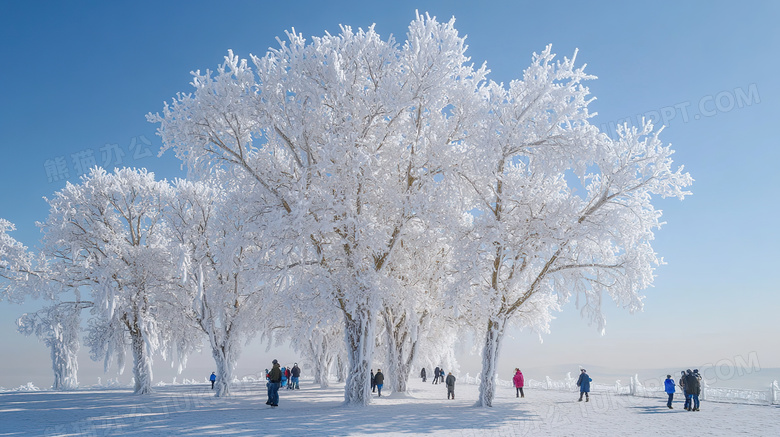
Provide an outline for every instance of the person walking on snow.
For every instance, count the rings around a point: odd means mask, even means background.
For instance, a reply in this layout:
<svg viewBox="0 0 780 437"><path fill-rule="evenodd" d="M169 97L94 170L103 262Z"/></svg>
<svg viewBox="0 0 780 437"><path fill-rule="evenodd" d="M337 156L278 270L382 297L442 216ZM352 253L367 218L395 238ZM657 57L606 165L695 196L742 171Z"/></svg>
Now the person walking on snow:
<svg viewBox="0 0 780 437"><path fill-rule="evenodd" d="M421 370L420 377L421 375L422 381L422 382L426 382L426 371L424 367Z"/></svg>
<svg viewBox="0 0 780 437"><path fill-rule="evenodd" d="M524 378L522 373L519 368L515 368L516 373L513 377L513 382L516 389L516 397L524 397L523 389L524 385Z"/></svg>
<svg viewBox="0 0 780 437"><path fill-rule="evenodd" d="M300 369L297 364L298 363L294 363L294 365L291 371L291 388L294 389L299 389L299 385Z"/></svg>
<svg viewBox="0 0 780 437"><path fill-rule="evenodd" d="M272 362L273 366L269 373L268 392L268 400L266 404L274 407L278 406L279 397L278 392L282 379L282 372L278 362L275 358Z"/></svg>
<svg viewBox="0 0 780 437"><path fill-rule="evenodd" d="M450 371L445 381L447 388L447 394L449 400L451 394L453 401L454 399L454 389L456 378L452 374Z"/></svg>
<svg viewBox="0 0 780 437"><path fill-rule="evenodd" d="M584 394L587 402L589 401L589 394L591 378L587 374L585 369L581 369L581 373L579 378L576 384L580 389L580 396L578 401L582 401L583 394Z"/></svg>
<svg viewBox="0 0 780 437"><path fill-rule="evenodd" d="M378 369L377 372L374 377L376 387L378 391L378 397L381 397L381 391L383 386L384 376L381 371L381 369Z"/></svg>
<svg viewBox="0 0 780 437"><path fill-rule="evenodd" d="M372 393L374 393L376 388L376 382L375 375L372 368L370 376L370 381L371 389Z"/></svg>
<svg viewBox="0 0 780 437"><path fill-rule="evenodd" d="M215 372L212 372L212 373L209 378L209 379L211 382L211 389L214 389L215 385L216 377Z"/></svg>
<svg viewBox="0 0 780 437"><path fill-rule="evenodd" d="M668 400L667 405L669 409L672 409L672 403L675 391L675 384L671 376L672 375L667 375L667 379L664 382L665 387L665 391L668 395Z"/></svg>
<svg viewBox="0 0 780 437"><path fill-rule="evenodd" d="M437 366L434 370L434 379L432 383L433 384L438 384L439 374L440 368Z"/></svg>

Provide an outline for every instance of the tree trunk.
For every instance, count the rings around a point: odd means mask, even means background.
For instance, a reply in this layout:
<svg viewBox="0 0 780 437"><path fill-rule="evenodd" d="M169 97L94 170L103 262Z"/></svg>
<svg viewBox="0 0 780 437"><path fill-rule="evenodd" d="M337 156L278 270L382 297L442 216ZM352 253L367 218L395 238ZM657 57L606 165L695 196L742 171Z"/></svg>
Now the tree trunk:
<svg viewBox="0 0 780 437"><path fill-rule="evenodd" d="M314 344L310 338L308 341L308 353L312 361L313 375L313 384L321 384L322 376L324 372L323 371L322 359L317 347L316 348Z"/></svg>
<svg viewBox="0 0 780 437"><path fill-rule="evenodd" d="M345 338L347 355L349 367L345 388L345 405L364 406L370 404L370 374L374 345L374 326L373 313L368 302L363 301L351 314L345 313Z"/></svg>
<svg viewBox="0 0 780 437"><path fill-rule="evenodd" d="M151 384L153 376L152 369L152 359L147 350L143 335L136 323L134 327L130 332L131 338L131 346L133 357L134 393L137 394L148 394L152 393L152 388Z"/></svg>
<svg viewBox="0 0 780 437"><path fill-rule="evenodd" d="M230 384L232 380L233 376L232 372L234 367L234 362L231 351L232 349L229 344L230 340L225 340L222 345L216 347L212 346L212 354L214 358L217 370L216 369L215 397L225 397L231 395Z"/></svg>
<svg viewBox="0 0 780 437"><path fill-rule="evenodd" d="M495 377L497 369L498 358L506 320L499 318L490 318L488 322L482 356L482 364L481 379L479 389L479 399L476 405L486 407L492 407L492 402L495 395Z"/></svg>
<svg viewBox="0 0 780 437"><path fill-rule="evenodd" d="M406 324L402 322L398 324L394 323L390 311L384 311L385 330L387 334L388 356L388 368L385 373L390 383L390 392L406 392L408 379L416 348L416 342L406 340L411 338L408 331L405 330Z"/></svg>
<svg viewBox="0 0 780 437"><path fill-rule="evenodd" d="M332 355L328 355L322 372L322 379L320 383L321 388L329 388L329 382L330 370L332 366L334 357Z"/></svg>
<svg viewBox="0 0 780 437"><path fill-rule="evenodd" d="M391 384L391 392L407 392L407 387L408 379L410 371L410 366L408 361L404 359L402 352L396 349L395 353L389 357L389 375Z"/></svg>
<svg viewBox="0 0 780 437"><path fill-rule="evenodd" d="M52 367L54 374L54 383L52 387L53 390L75 390L78 386L77 374L78 368L77 354L78 350L78 343L73 351L68 346L69 343L67 338L68 334L72 334L65 331L65 327L59 325L54 328L53 337L48 341L51 353Z"/></svg>
<svg viewBox="0 0 780 437"><path fill-rule="evenodd" d="M331 359L328 356L326 344L326 340L324 338L320 345L316 345L309 339L309 355L311 356L313 364L314 384L319 384L321 388L329 388L328 373Z"/></svg>

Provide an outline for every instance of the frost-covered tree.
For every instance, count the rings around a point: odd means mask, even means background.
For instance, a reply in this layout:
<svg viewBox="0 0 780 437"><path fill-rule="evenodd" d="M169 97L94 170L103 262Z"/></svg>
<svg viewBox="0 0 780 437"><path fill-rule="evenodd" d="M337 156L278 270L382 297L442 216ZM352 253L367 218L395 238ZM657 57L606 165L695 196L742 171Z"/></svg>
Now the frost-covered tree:
<svg viewBox="0 0 780 437"><path fill-rule="evenodd" d="M20 242L13 238L7 233L15 230L15 225L7 220L0 218L0 280L0 290L4 299L11 301L24 301L15 293L11 294L13 283L18 276L20 271L29 270L32 268L32 257L25 246Z"/></svg>
<svg viewBox="0 0 780 437"><path fill-rule="evenodd" d="M327 278L334 285L327 298L342 314L348 365L345 403L362 405L369 402L368 382L378 324L382 322L388 343L401 345L388 352L403 374L414 334L412 312L382 302L408 302L408 294L419 297L425 287L407 287L402 280L416 251L402 246L428 244L414 237L417 228L457 235L451 242L462 256L457 264L459 290L449 290L447 304L456 318L468 301L469 313L485 324L480 406L493 404L495 367L504 332L509 324L545 331L553 311L574 295L584 299L583 313L603 325L600 307L603 292L633 311L642 307L639 292L653 281L653 267L660 262L650 245L661 216L651 203L652 196L683 196L692 179L684 172L672 169L670 148L661 144L651 126L621 131L620 139L613 141L588 123L588 89L581 84L590 77L569 58L556 63L549 48L535 58L521 79L505 85L485 82L487 70L467 64L464 41L450 23L420 16L410 24L405 44L381 40L372 27L365 31L343 27L341 34L314 38L310 44L295 32L263 57L252 57L254 70L231 52L216 72L194 73L192 94L180 94L158 115L149 115L149 120L158 123L165 150L172 148L198 178L241 171L241 187L263 219L269 270L279 272L274 285L297 269L301 277Z"/></svg>
<svg viewBox="0 0 780 437"><path fill-rule="evenodd" d="M329 298L342 312L349 368L345 389L345 403L363 405L370 401L368 385L380 293L397 246L411 221L424 220L435 209L430 201L452 163L452 152L470 129L467 109L472 107L475 90L487 71L468 66L464 41L453 27L454 20L444 24L420 15L410 24L406 42L400 46L392 38L383 42L373 28L355 31L345 26L339 35L324 35L307 43L301 35L288 32L288 40L262 57L252 57L255 70L231 52L216 72L195 73L192 94L180 94L158 115L150 115L148 120L159 123L164 150L172 147L194 173L206 178L216 170L237 167L251 179L243 186L267 212L271 235L286 243L273 259L278 266L313 265L339 285Z"/></svg>
<svg viewBox="0 0 780 437"><path fill-rule="evenodd" d="M394 392L405 392L412 365L417 361L429 360L439 363L447 348L451 348L458 328L452 301L447 299L445 294L450 282L448 274L451 248L447 241L450 235L437 228L428 232L421 226L413 226L414 232L409 232L399 244L396 260L390 268L395 276L388 283L389 291L383 294L380 316L380 337L383 347L385 364L383 368L388 388Z"/></svg>
<svg viewBox="0 0 780 437"><path fill-rule="evenodd" d="M49 347L51 355L54 377L53 390L72 390L78 388L78 365L77 354L80 346L79 335L81 331L80 323L81 319L80 315L82 310L92 307L92 302L58 302L36 312L23 314L17 321L17 330L26 335L35 335Z"/></svg>
<svg viewBox="0 0 780 437"><path fill-rule="evenodd" d="M46 286L46 282L42 277L42 273L39 269L40 265L45 264L44 260L35 254L20 242L8 234L16 229L14 224L5 219L0 218L0 300L5 300L14 303L23 303L27 297L55 299L54 289Z"/></svg>
<svg viewBox="0 0 780 437"><path fill-rule="evenodd" d="M653 230L659 228L661 212L650 203L654 196L683 198L692 179L682 168L673 169L670 147L663 145L649 123L638 129L621 129L619 140L612 140L588 123L588 90L581 82L591 78L569 58L556 62L549 46L535 57L521 79L512 81L508 87L493 83L487 85L481 139L472 143L471 156L460 169L465 186L470 187L472 204L463 208L474 213L473 224L467 228L467 243L460 252L464 257L459 269L467 275L471 289L463 295L486 317L479 405L491 407L495 391L495 372L502 340L510 324L546 331L551 313L575 295L584 315L596 322L603 333L604 319L601 310L604 293L631 312L642 309L642 290L653 283L653 268L661 262L652 248Z"/></svg>
<svg viewBox="0 0 780 437"><path fill-rule="evenodd" d="M275 340L289 343L291 347L302 355L310 365L309 371L313 375L315 384L319 384L321 388L329 388L329 375L331 367L338 362L338 356L344 356L344 334L340 311L331 298L335 285L330 282L327 277L317 277L308 273L306 269L292 269L290 274L280 278L276 285L278 292L273 294L265 305L269 310L265 316L266 327L264 331L269 334L269 345Z"/></svg>
<svg viewBox="0 0 780 437"><path fill-rule="evenodd" d="M242 343L248 341L262 326L260 311L263 306L265 288L262 281L264 258L261 227L254 222L258 219L257 208L246 209L252 205L235 183L228 181L224 185L205 182L193 182L178 180L175 185L176 195L168 208L167 221L173 238L182 248L182 293L177 293L180 311L185 314L206 334L217 367L216 397L229 396L234 367L240 355Z"/></svg>
<svg viewBox="0 0 780 437"><path fill-rule="evenodd" d="M77 353L79 348L80 318L81 310L91 307L91 302L58 302L57 297L64 287L59 287L48 282L52 278L46 268L47 263L45 258L30 251L22 244L11 237L7 232L15 230L14 224L0 218L0 296L13 303L22 303L27 297L42 298L53 302L37 312L23 314L17 321L17 331L26 335L35 335L49 347L54 375L53 390L70 390L78 387L77 372L78 368ZM79 296L78 289L74 293Z"/></svg>
<svg viewBox="0 0 780 437"><path fill-rule="evenodd" d="M145 170L117 169L113 174L95 167L77 184L69 183L51 199L47 199L50 209L49 218L39 225L44 233L42 252L49 261L46 271L51 284L72 290L88 290L94 303L92 329L97 331L88 336L89 347L95 351L117 352L121 358L126 341L132 351L135 394L151 393L153 353L164 350L170 343L165 341L180 332L177 313L168 298L177 272L176 258L167 239L162 219L164 210L171 203L173 190L167 182L155 181L153 174Z"/></svg>
<svg viewBox="0 0 780 437"><path fill-rule="evenodd" d="M296 339L296 343L303 356L307 357L312 364L312 371L315 384L319 384L321 388L329 388L329 377L331 368L335 362L341 362L337 357L344 356L344 343L343 324L336 320L336 323L325 324L321 323L311 330L309 337L300 337Z"/></svg>

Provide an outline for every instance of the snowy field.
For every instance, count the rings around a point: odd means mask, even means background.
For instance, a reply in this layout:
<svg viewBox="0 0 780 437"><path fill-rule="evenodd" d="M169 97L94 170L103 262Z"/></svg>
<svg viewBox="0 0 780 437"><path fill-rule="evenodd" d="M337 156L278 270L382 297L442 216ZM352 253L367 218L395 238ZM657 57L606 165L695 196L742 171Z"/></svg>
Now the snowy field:
<svg viewBox="0 0 780 437"><path fill-rule="evenodd" d="M264 384L252 383L239 386L232 397L217 399L207 385L173 385L157 387L152 395L135 397L130 389L95 389L66 392L0 392L0 435L5 436L148 436L152 435L309 436L337 436L358 435L381 436L526 436L543 435L566 436L642 436L647 435L780 436L780 407L709 402L703 401L700 412L685 412L678 394L672 410L667 409L664 400L594 392L589 403L577 402L577 393L526 389L526 398L516 399L513 389L501 388L491 408L476 408L477 386L467 384L456 385L456 400L447 400L445 386L412 380L408 396L401 397L390 395L375 399L372 405L364 408L346 408L342 406L343 385L334 383L330 389L320 389L303 380L299 391L280 390L280 407L272 408L264 404L266 399Z"/></svg>

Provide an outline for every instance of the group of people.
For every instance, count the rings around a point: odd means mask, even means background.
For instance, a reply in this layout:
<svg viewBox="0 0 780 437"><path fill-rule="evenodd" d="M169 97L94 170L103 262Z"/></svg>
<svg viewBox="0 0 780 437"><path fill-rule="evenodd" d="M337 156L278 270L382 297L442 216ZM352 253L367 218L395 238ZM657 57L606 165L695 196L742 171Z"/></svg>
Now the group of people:
<svg viewBox="0 0 780 437"><path fill-rule="evenodd" d="M288 389L299 389L299 385L300 369L295 362L292 368L288 367L281 367L280 370L282 374L280 383L280 387L285 387ZM266 379L268 382L269 378L269 370L265 369Z"/></svg>
<svg viewBox="0 0 780 437"><path fill-rule="evenodd" d="M268 399L266 404L274 407L278 406L279 398L278 392L279 388L287 385L287 389L298 389L299 385L300 369L296 362L291 369L289 368L281 367L278 361L274 358L271 370L265 369L268 392ZM455 395L454 391L455 387L456 377L450 372L445 376L443 368L436 367L434 371L435 377L433 384L438 384L438 379L441 378L442 383L446 384L447 390L447 399L455 399ZM370 375L371 392L374 393L378 392L378 397L382 397L382 390L384 383L384 375L379 368L375 374L372 368ZM524 383L524 378L522 372L517 367L513 379L517 397L524 397L523 389ZM581 388L587 396L589 389L589 379L583 368L578 387L583 379L583 374L588 382L586 386ZM422 381L426 383L426 369L422 368L421 373ZM216 378L216 374L213 371L210 377L213 389ZM697 410L698 408L698 397L697 399ZM582 399L582 393L580 399Z"/></svg>
<svg viewBox="0 0 780 437"><path fill-rule="evenodd" d="M265 370L268 392L268 399L266 404L274 407L278 406L279 398L278 391L280 387L287 387L287 389L299 389L300 368L296 362L292 368L286 367L281 367L276 358L272 362L272 370Z"/></svg>
<svg viewBox="0 0 780 437"><path fill-rule="evenodd" d="M688 411L699 411L700 404L699 400L699 396L701 392L701 383L702 377L697 368L696 370L687 369L686 371L681 371L681 376L678 383L685 396L684 409ZM675 391L675 385L671 375L667 375L665 382L665 390L668 395L667 408L672 409L672 402Z"/></svg>
<svg viewBox="0 0 780 437"><path fill-rule="evenodd" d="M372 368L370 378L371 391L374 393L378 390L378 397L381 397L381 393L384 381L384 376L380 369L377 369L377 373L375 374Z"/></svg>
<svg viewBox="0 0 780 437"><path fill-rule="evenodd" d="M445 383L445 373L444 369L440 367L436 367L434 370L434 378L431 384L437 384L440 382ZM421 368L421 374L422 382L426 382L427 378L426 377L426 372L425 368Z"/></svg>
<svg viewBox="0 0 780 437"><path fill-rule="evenodd" d="M442 383L446 384L447 392L448 399L454 399L454 389L456 378L451 372L445 375L445 370L441 367L436 367L434 370L434 379L431 384L438 384L440 380ZM422 382L427 382L427 375L426 370L423 366L420 373L420 377L422 378Z"/></svg>
<svg viewBox="0 0 780 437"><path fill-rule="evenodd" d="M702 377L697 369L688 369L685 371L681 371L681 376L678 383L685 396L684 409L688 411L699 411L700 404L699 400L699 396L701 392L701 383ZM590 383L592 380L587 374L585 369L581 369L581 373L576 385L580 388L580 394L579 401L582 401L584 395L586 403L589 400L588 395L590 388ZM668 395L667 408L673 409L672 403L675 391L675 383L671 375L667 375L665 382L664 380L665 391Z"/></svg>
<svg viewBox="0 0 780 437"><path fill-rule="evenodd" d="M278 392L279 388L285 386L289 389L299 389L300 369L296 363L290 368L281 367L276 359L274 359L272 369L265 369L268 391L268 400L266 404L273 407L278 406L279 397ZM681 376L678 383L685 396L684 409L688 411L699 411L702 376L697 369L681 371ZM447 387L447 400L456 398L454 392L456 377L450 372L445 376L444 370L437 366L434 370L434 380L431 384L437 384L440 379ZM589 401L589 395L591 379L584 368L582 370L576 383L580 392L579 401ZM375 374L372 368L370 376L371 393L377 393L381 398L384 382L384 375L379 368ZM519 368L515 368L515 373L513 377L513 384L516 389L516 397L524 399L524 376ZM670 374L665 381L665 390L668 395L667 408L672 409L672 403L675 391L675 383ZM213 371L209 378L213 389L216 380L216 376ZM422 382L426 382L426 369L422 368L420 374Z"/></svg>

